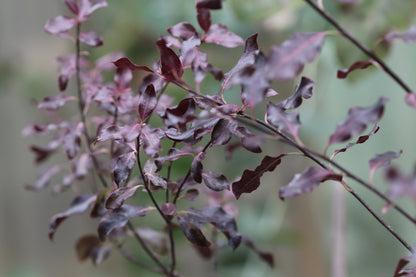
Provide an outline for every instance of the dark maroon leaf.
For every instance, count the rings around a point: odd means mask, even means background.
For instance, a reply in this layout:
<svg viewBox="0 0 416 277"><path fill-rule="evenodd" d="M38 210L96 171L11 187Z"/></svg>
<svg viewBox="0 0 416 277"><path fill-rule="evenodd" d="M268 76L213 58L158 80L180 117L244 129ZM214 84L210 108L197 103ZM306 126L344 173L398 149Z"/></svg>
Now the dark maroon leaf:
<svg viewBox="0 0 416 277"><path fill-rule="evenodd" d="M145 125L142 129L141 135L140 136L140 140L143 145L143 149L146 155L153 158L157 157L159 153L162 149L161 148L160 140L164 135L160 129L156 128L153 127L149 125Z"/></svg>
<svg viewBox="0 0 416 277"><path fill-rule="evenodd" d="M197 31L196 30L193 26L193 25L187 22L181 22L167 29L168 32L173 36L181 38L182 40L186 40L194 36Z"/></svg>
<svg viewBox="0 0 416 277"><path fill-rule="evenodd" d="M191 98L185 98L176 106L167 109L165 114L163 117L165 126L168 128L172 127L182 131L186 129L186 124L191 121L195 119L195 114L194 116L195 108L195 101Z"/></svg>
<svg viewBox="0 0 416 277"><path fill-rule="evenodd" d="M176 208L175 204L171 203L164 203L161 207L161 211L162 211L164 215L168 216L172 216L176 214Z"/></svg>
<svg viewBox="0 0 416 277"><path fill-rule="evenodd" d="M201 247L209 247L211 244L205 237L200 229L199 223L191 217L187 217L179 216L178 217L179 224L186 238L192 243L197 245Z"/></svg>
<svg viewBox="0 0 416 277"><path fill-rule="evenodd" d="M414 262L416 257L415 253L414 255L413 253L411 256L400 259L396 267L395 272L393 277L398 277L403 276L414 277L414 275L413 274L407 275L407 273L405 269L404 271L404 267L411 262ZM412 270L411 268L410 270ZM415 270L414 268L413 270Z"/></svg>
<svg viewBox="0 0 416 277"><path fill-rule="evenodd" d="M206 156L205 152L200 152L194 159L192 162L191 167L191 174L193 178L197 183L201 183L202 181L202 174L203 166L201 162Z"/></svg>
<svg viewBox="0 0 416 277"><path fill-rule="evenodd" d="M140 96L139 100L138 113L140 117L141 120L144 121L151 115L156 107L157 103L156 93L153 84L150 84Z"/></svg>
<svg viewBox="0 0 416 277"><path fill-rule="evenodd" d="M268 57L268 70L269 74L268 78L276 80L289 80L295 78L302 70L305 64L312 61L319 53L323 44L326 33L324 32L315 32L311 33L296 33L282 44L281 46L274 46L271 50Z"/></svg>
<svg viewBox="0 0 416 277"><path fill-rule="evenodd" d="M374 60L370 60L368 61L360 61L356 62L349 67L349 68L341 70L338 70L337 74L337 78L342 79L346 78L349 74L349 73L358 69L365 69L372 65L374 65L376 62Z"/></svg>
<svg viewBox="0 0 416 277"><path fill-rule="evenodd" d="M78 18L78 21L81 22L88 20L90 16L96 9L107 6L107 4L105 0L98 0L93 2L89 0L79 0L81 1L77 2L78 6L77 12L76 14Z"/></svg>
<svg viewBox="0 0 416 277"><path fill-rule="evenodd" d="M266 111L267 120L270 124L274 126L280 130L285 131L296 137L294 138L298 137L298 131L300 126L299 113L296 111L288 113L284 108L279 105L276 105L270 102L269 102L267 106L267 113Z"/></svg>
<svg viewBox="0 0 416 277"><path fill-rule="evenodd" d="M262 152L261 148L261 144L265 141L265 138L260 136L255 135L251 132L245 127L243 126L239 126L234 134L241 140L241 145L246 149L254 153L260 153Z"/></svg>
<svg viewBox="0 0 416 277"><path fill-rule="evenodd" d="M101 241L105 241L110 232L114 229L122 227L126 225L130 218L137 217L142 217L146 215L150 211L154 209L154 208L146 206L134 206L125 204L121 207L117 209L112 210L106 215L101 219L98 228L98 234Z"/></svg>
<svg viewBox="0 0 416 277"><path fill-rule="evenodd" d="M258 256L272 268L274 267L274 256L272 252L265 251L258 248L256 244L251 239L246 236L243 236L242 239L242 243L243 243L248 247L258 254Z"/></svg>
<svg viewBox="0 0 416 277"><path fill-rule="evenodd" d="M376 123L374 127L367 135L360 136L357 140L357 141L349 143L343 148L335 150L331 158L332 158L339 153L344 152L348 149L358 144L361 144L365 142L369 139L369 137L377 133L380 128Z"/></svg>
<svg viewBox="0 0 416 277"><path fill-rule="evenodd" d="M255 57L255 61L253 65L247 67L238 74L239 82L242 86L242 92L241 96L243 104L251 108L253 108L257 105L262 102L264 98L265 98L270 86L270 81L267 77L266 71L264 71L268 69L265 67L266 63L266 58L260 51Z"/></svg>
<svg viewBox="0 0 416 277"><path fill-rule="evenodd" d="M187 141L193 139L195 135L195 128L189 128L191 129L184 131L186 132L181 132L174 128L169 128L165 133L168 138L174 141L181 142Z"/></svg>
<svg viewBox="0 0 416 277"><path fill-rule="evenodd" d="M65 105L67 102L75 100L76 98L72 96L70 96L63 94L59 94L55 96L48 96L43 99L38 105L39 110L40 109L51 110L56 110Z"/></svg>
<svg viewBox="0 0 416 277"><path fill-rule="evenodd" d="M91 254L94 248L98 247L101 243L99 239L96 235L85 235L83 236L77 240L75 247L77 256L79 260L80 261L84 261L91 257Z"/></svg>
<svg viewBox="0 0 416 277"><path fill-rule="evenodd" d="M132 170L134 167L136 163L136 153L133 151L126 153L119 156L118 157L115 164L114 168L112 169L114 178L114 180L118 186L125 182L130 175Z"/></svg>
<svg viewBox="0 0 416 277"><path fill-rule="evenodd" d="M211 144L214 145L223 145L229 142L233 134L236 130L238 126L238 122L232 119L231 120L225 119L220 119L215 126L212 132L211 140Z"/></svg>
<svg viewBox="0 0 416 277"><path fill-rule="evenodd" d="M244 40L240 37L234 33L228 30L228 29L225 25L218 23L211 25L203 40L207 43L213 43L229 48L233 48L242 45L244 45Z"/></svg>
<svg viewBox="0 0 416 277"><path fill-rule="evenodd" d="M147 179L151 184L153 186L159 188L166 189L167 187L167 181L157 173L156 173L158 169L154 161L153 161L149 159L145 164L143 170L145 175Z"/></svg>
<svg viewBox="0 0 416 277"><path fill-rule="evenodd" d="M60 172L61 168L57 165L54 166L42 172L37 180L35 184L31 185L27 184L26 186L25 184L25 189L32 191L39 191L43 190L48 186L50 181L53 176Z"/></svg>
<svg viewBox="0 0 416 277"><path fill-rule="evenodd" d="M139 187L139 185L135 185L137 186L126 187L122 187L115 190L110 194L105 202L105 207L108 209L112 209L112 210L120 208L124 203L127 199L131 198Z"/></svg>
<svg viewBox="0 0 416 277"><path fill-rule="evenodd" d="M294 178L290 182L290 183L280 188L279 193L279 197L283 200L287 198L292 198L301 194L308 193L314 189L321 183L327 180L342 181L342 175L338 174L331 170L325 169L321 169L314 167L310 167L302 173L295 174Z"/></svg>
<svg viewBox="0 0 416 277"><path fill-rule="evenodd" d="M114 62L114 64L117 68L121 68L126 67L133 71L142 70L149 72L154 73L154 71L148 67L146 66L137 65L130 61L128 58L124 57L125 58L121 58Z"/></svg>
<svg viewBox="0 0 416 277"><path fill-rule="evenodd" d="M67 217L84 213L89 207L96 199L97 195L80 195L75 198L71 204L69 209L66 211L62 213L57 214L53 216L50 222L49 231L49 236L50 240L53 240L53 237L56 231L59 226Z"/></svg>
<svg viewBox="0 0 416 277"><path fill-rule="evenodd" d="M228 115L235 114L240 111L240 107L238 105L232 104L222 104L222 105L212 108L211 111L215 110L219 112L221 117L223 115Z"/></svg>
<svg viewBox="0 0 416 277"><path fill-rule="evenodd" d="M157 46L159 50L160 54L161 70L163 76L165 77L167 81L180 81L183 74L183 71L182 64L179 58L175 53L173 50L166 46L166 41L162 38L157 41Z"/></svg>
<svg viewBox="0 0 416 277"><path fill-rule="evenodd" d="M384 38L386 41L391 43L392 41L396 39L400 39L404 41L405 43L410 44L415 42L416 40L416 26L411 26L410 29L405 32L401 33L400 33L395 30L391 31L384 36Z"/></svg>
<svg viewBox="0 0 416 277"><path fill-rule="evenodd" d="M260 164L253 170L245 170L242 175L240 179L232 183L232 192L238 200L242 193L250 193L257 189L260 185L260 179L264 173L268 171L272 172L281 162L281 159L286 155L284 154L275 157L265 156Z"/></svg>
<svg viewBox="0 0 416 277"><path fill-rule="evenodd" d="M66 38L72 39L73 38L69 31L76 24L76 20L75 19L60 15L55 18L51 19L49 19L46 23L44 27L44 30L48 33L57 35L61 37Z"/></svg>
<svg viewBox="0 0 416 277"><path fill-rule="evenodd" d="M285 100L278 104L281 106L286 110L290 109L294 109L298 107L302 104L302 98L307 99L309 99L312 95L312 90L315 84L315 82L303 76L300 82L296 87L294 94Z"/></svg>
<svg viewBox="0 0 416 277"><path fill-rule="evenodd" d="M154 74L148 74L143 78L139 88L139 94L144 93L144 92L151 83L153 85L156 92L161 91L166 84L166 81L162 78ZM170 102L167 106L167 107L170 106L171 103ZM162 95L162 97L165 96L167 95Z"/></svg>
<svg viewBox="0 0 416 277"><path fill-rule="evenodd" d="M196 8L198 9L202 8L211 9L220 9L222 8L222 4L223 0L197 0L196 3Z"/></svg>
<svg viewBox="0 0 416 277"><path fill-rule="evenodd" d="M400 157L403 151L401 150L398 152L389 151L382 154L378 154L374 155L372 159L369 160L370 172L370 180L372 180L372 178L375 172L378 168L391 166L390 165L392 160Z"/></svg>
<svg viewBox="0 0 416 277"><path fill-rule="evenodd" d="M198 9L197 10L197 19L200 26L205 33L206 33L209 31L211 24L211 15L209 9L205 8L200 8Z"/></svg>
<svg viewBox="0 0 416 277"><path fill-rule="evenodd" d="M67 155L68 159L73 159L77 154L80 149L81 143L81 137L84 131L84 128L82 123L81 122L76 125L74 124L69 126L63 138L63 143L62 145Z"/></svg>
<svg viewBox="0 0 416 277"><path fill-rule="evenodd" d="M202 178L206 186L211 189L215 191L221 191L227 189L229 189L230 186L226 178L223 174L215 173L208 170L203 170L202 173Z"/></svg>
<svg viewBox="0 0 416 277"><path fill-rule="evenodd" d="M93 31L88 31L86 32L80 33L79 38L80 41L88 45L88 46L95 47L101 46L103 45L103 41L102 37L97 34Z"/></svg>
<svg viewBox="0 0 416 277"><path fill-rule="evenodd" d="M222 92L227 89L230 88L233 83L232 80L235 75L242 69L251 65L254 64L256 52L258 51L257 38L258 34L256 33L248 38L245 43L245 46L244 51L242 55L236 65L228 72L224 75L224 80L222 84L221 90Z"/></svg>
<svg viewBox="0 0 416 277"><path fill-rule="evenodd" d="M416 108L416 94L412 92L410 92L406 94L405 99L406 104L411 107Z"/></svg>
<svg viewBox="0 0 416 277"><path fill-rule="evenodd" d="M383 114L384 110L384 105L387 101L387 98L382 97L372 106L367 108L357 107L350 108L346 119L338 124L335 132L331 136L328 143L327 147L334 143L343 142L350 139L352 137L361 134L366 128L368 124L374 123L378 122Z"/></svg>

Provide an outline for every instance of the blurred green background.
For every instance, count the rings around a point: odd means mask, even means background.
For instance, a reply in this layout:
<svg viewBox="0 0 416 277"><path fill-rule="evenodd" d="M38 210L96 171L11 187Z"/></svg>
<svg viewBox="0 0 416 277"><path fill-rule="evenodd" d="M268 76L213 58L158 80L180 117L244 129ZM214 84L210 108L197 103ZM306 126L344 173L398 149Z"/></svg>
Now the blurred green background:
<svg viewBox="0 0 416 277"><path fill-rule="evenodd" d="M95 231L96 222L90 222L86 216L72 217L60 227L52 244L47 237L49 220L53 215L66 209L75 194L71 191L55 197L50 191L35 193L25 191L22 185L34 181L39 170L33 166L33 154L28 151L28 145L39 141L21 136L21 130L34 120L42 120L33 103L46 96L58 93L56 56L73 52L71 42L43 33L43 26L46 20L62 13L68 14L60 0L3 0L0 4L0 126L1 133L0 168L1 183L0 206L0 276L10 277L99 276L151 276L125 261L115 251L107 261L96 267L87 262L82 264L77 261L73 248L74 243L81 234ZM235 203L239 208L238 222L239 231L252 237L261 248L275 253L276 267L271 269L245 248L241 246L234 254L227 250L220 254L218 276L331 276L333 233L333 207L334 183L323 183L314 193L283 202L278 198L278 189L309 164L299 157L290 157L273 173L264 174L262 186L251 195L244 195ZM403 104L404 93L386 74L376 69L352 73L349 80L336 80L336 71L362 58L361 53L342 37L328 36L319 59L306 67L302 74L316 81L313 97L305 102L300 110L302 124L301 137L310 148L322 151L337 122L342 120L351 106L370 106L382 95L389 98L384 117L380 122L381 130L364 145L357 146L336 158L346 167L366 179L368 174L368 161L374 154L403 149L403 156L394 162L410 175L415 165L416 111ZM105 46L92 51L92 60L108 52L121 50L135 62L150 65L158 56L154 42L165 34L168 27L182 21L188 21L196 25L194 1L180 0L126 0L122 1L109 1L109 6L94 13L88 27L103 35ZM222 22L244 39L258 31L260 48L266 53L272 45L281 43L295 31L312 31L333 29L299 0L227 0L222 11L213 11L213 22ZM345 231L347 276L391 276L397 261L407 254L404 248L365 211L354 199L346 195L347 218ZM362 0L355 6L341 6L334 0L324 1L326 9L360 40L370 47L375 39L392 28L403 31L413 24L416 11L415 1ZM391 67L412 87L416 87L416 46L397 41L390 47L381 47L377 49ZM237 152L231 161L224 161L222 151L210 153L206 167L214 171L223 169L230 181L247 168L254 168L260 159L254 155ZM183 239L178 251L179 269L186 276L210 276L211 263L205 263ZM226 72L232 67L242 52L242 48L234 50L211 47L209 61ZM392 210L382 217L414 246L416 240L414 227ZM278 101L293 92L296 82L275 82L274 87L280 94L274 101ZM349 182L379 213L384 203L354 183ZM291 150L277 142L268 142L264 154L275 155ZM374 180L381 190L386 190L379 172ZM414 215L414 205L405 200L400 202ZM230 99L238 99L238 88L229 91ZM208 82L203 85L207 88L218 88L217 84Z"/></svg>

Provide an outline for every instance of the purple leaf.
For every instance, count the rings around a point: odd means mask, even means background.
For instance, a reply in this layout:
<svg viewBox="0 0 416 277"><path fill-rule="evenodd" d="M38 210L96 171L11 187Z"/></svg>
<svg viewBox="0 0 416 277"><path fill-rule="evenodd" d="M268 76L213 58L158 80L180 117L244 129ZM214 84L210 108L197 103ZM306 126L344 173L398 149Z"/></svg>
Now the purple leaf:
<svg viewBox="0 0 416 277"><path fill-rule="evenodd" d="M142 70L149 72L154 73L154 71L148 67L146 66L137 65L130 61L128 58L124 57L125 58L121 58L114 62L114 64L117 68L121 68L126 67L133 71Z"/></svg>
<svg viewBox="0 0 416 277"><path fill-rule="evenodd" d="M197 32L193 25L187 22L182 22L168 28L167 31L173 36L181 38L182 40L186 40L194 36Z"/></svg>
<svg viewBox="0 0 416 277"><path fill-rule="evenodd" d="M209 9L205 8L198 8L197 11L197 19L200 26L205 33L206 33L209 31L211 24L211 15Z"/></svg>
<svg viewBox="0 0 416 277"><path fill-rule="evenodd" d="M44 27L44 30L48 33L57 35L63 38L67 38L71 39L73 38L69 31L76 23L75 19L60 15L55 18L51 19L49 19L46 23Z"/></svg>
<svg viewBox="0 0 416 277"><path fill-rule="evenodd" d="M46 147L44 147L33 145L30 146L30 150L35 153L35 163L38 164L39 164L47 160L47 158L49 158L51 154L53 154L58 147L60 145L57 143L51 143Z"/></svg>
<svg viewBox="0 0 416 277"><path fill-rule="evenodd" d="M75 247L76 253L79 261L84 261L91 257L93 250L101 245L101 243L99 239L96 235L85 235L83 236L77 240Z"/></svg>
<svg viewBox="0 0 416 277"><path fill-rule="evenodd" d="M374 128L366 135L361 136L354 142L349 143L343 148L335 150L331 158L332 158L339 153L344 152L348 149L358 144L361 144L365 142L369 139L369 137L377 133L380 128L376 123L374 127Z"/></svg>
<svg viewBox="0 0 416 277"><path fill-rule="evenodd" d="M195 35L191 37L183 42L180 48L180 52L182 63L184 67L189 66L193 64L195 59L197 59L197 65L199 65L203 63L207 63L207 55L204 53L199 51L198 48L201 44L201 40L197 34L193 34Z"/></svg>
<svg viewBox="0 0 416 277"><path fill-rule="evenodd" d="M63 91L65 90L70 79L76 72L75 64L76 59L76 55L69 55L67 56L61 56L57 58L57 61L60 66L60 71L58 81L60 90ZM80 68L84 67L88 65L88 63L85 59L81 58L80 58L79 62Z"/></svg>
<svg viewBox="0 0 416 277"><path fill-rule="evenodd" d="M387 101L387 98L382 97L372 106L367 108L357 107L350 108L348 112L348 116L343 121L338 124L335 132L331 136L327 145L328 146L334 143L343 142L348 140L352 137L361 134L366 128L368 124L375 123L379 121L383 114L384 110L384 105Z"/></svg>
<svg viewBox="0 0 416 277"><path fill-rule="evenodd" d="M260 146L265 140L265 138L260 136L255 135L251 132L245 127L243 126L239 126L236 131L235 134L238 138L240 138L242 146L249 151L250 151L254 153L261 153L262 151Z"/></svg>
<svg viewBox="0 0 416 277"><path fill-rule="evenodd" d="M166 79L168 81L180 81L183 74L183 68L181 62L179 58L172 49L166 46L166 41L162 38L157 41L157 46L159 50L160 54L161 70L162 74Z"/></svg>
<svg viewBox="0 0 416 277"><path fill-rule="evenodd" d="M312 33L296 33L282 44L281 46L274 46L271 50L268 57L268 70L269 74L268 78L276 80L289 80L295 78L302 70L305 64L312 61L319 53L323 44L326 33L324 32L316 32Z"/></svg>
<svg viewBox="0 0 416 277"><path fill-rule="evenodd" d="M131 71L129 68L125 67L120 67L122 68L117 68L116 73L114 76L114 85L115 83L117 89L120 93L124 93L127 90L129 90L130 84L132 80L133 76Z"/></svg>
<svg viewBox="0 0 416 277"><path fill-rule="evenodd" d="M84 128L82 122L81 122L76 125L72 124L68 127L66 132L63 138L63 143L62 145L67 155L68 159L72 160L77 154L79 152L81 144L81 137L84 131Z"/></svg>
<svg viewBox="0 0 416 277"><path fill-rule="evenodd" d="M238 200L242 193L250 193L256 190L260 185L260 179L265 172L270 171L270 172L274 171L277 166L281 163L281 159L286 155L284 154L275 157L265 156L260 164L253 170L245 170L242 175L240 179L232 183L232 192Z"/></svg>
<svg viewBox="0 0 416 277"><path fill-rule="evenodd" d="M77 15L78 19L79 22L83 22L89 19L90 16L96 9L107 6L107 4L105 0L98 0L94 2L93 2L89 0L79 0L81 1L77 2L78 6L76 15Z"/></svg>
<svg viewBox="0 0 416 277"><path fill-rule="evenodd" d="M153 85L156 92L161 91L166 84L166 81L162 78L154 74L148 74L143 78L139 88L139 94L144 93L144 92L151 83ZM163 94L162 97L164 96Z"/></svg>
<svg viewBox="0 0 416 277"><path fill-rule="evenodd" d="M244 45L244 40L240 37L234 33L228 30L228 29L225 25L218 23L216 24L211 25L203 40L207 43L213 43L229 48L233 48L242 45Z"/></svg>
<svg viewBox="0 0 416 277"><path fill-rule="evenodd" d="M267 106L267 113L266 111L267 120L269 123L279 129L287 132L294 136L295 138L298 137L298 132L300 125L299 115L298 111L287 113L284 108L279 105L276 105L270 102L269 102Z"/></svg>
<svg viewBox="0 0 416 277"><path fill-rule="evenodd" d="M406 94L405 99L405 103L409 106L415 108L416 108L416 94L412 92L410 92Z"/></svg>
<svg viewBox="0 0 416 277"><path fill-rule="evenodd" d="M238 126L238 124L236 120L220 119L215 126L212 132L211 141L212 145L224 145L229 142L233 134L236 130Z"/></svg>
<svg viewBox="0 0 416 277"><path fill-rule="evenodd" d="M34 185L25 185L25 189L32 191L39 191L43 190L48 186L50 181L53 176L60 172L61 168L57 165L54 166L46 170L41 173L38 179Z"/></svg>
<svg viewBox="0 0 416 277"><path fill-rule="evenodd" d="M112 230L116 228L124 227L131 218L136 217L142 217L146 215L150 211L154 209L154 208L146 206L134 206L125 204L121 207L117 209L112 210L100 220L98 227L98 234L101 241L105 241L107 237Z"/></svg>
<svg viewBox="0 0 416 277"><path fill-rule="evenodd" d="M165 114L163 117L165 126L168 128L172 127L182 131L186 129L186 124L191 121L195 119L194 113L195 111L195 101L191 98L185 98L176 106L167 109Z"/></svg>
<svg viewBox="0 0 416 277"><path fill-rule="evenodd" d="M76 15L77 15L79 11L78 7L78 3L74 0L64 0L65 5L66 4L70 11Z"/></svg>
<svg viewBox="0 0 416 277"><path fill-rule="evenodd" d="M301 194L308 193L314 189L321 183L327 180L342 181L342 175L336 173L331 170L325 169L321 169L314 167L310 167L302 173L295 174L294 178L290 182L290 183L280 188L279 193L279 197L283 200L287 198L292 198Z"/></svg>
<svg viewBox="0 0 416 277"><path fill-rule="evenodd" d="M90 215L91 218L96 218L101 217L107 213L107 209L105 207L105 203L109 195L112 192L111 188L107 188L103 189L97 193L97 198L91 210Z"/></svg>
<svg viewBox="0 0 416 277"><path fill-rule="evenodd" d="M138 113L141 120L141 121L145 121L153 112L156 107L157 103L156 93L153 84L149 84L151 85L148 85L144 92L140 95L138 109Z"/></svg>
<svg viewBox="0 0 416 277"><path fill-rule="evenodd" d="M165 189L167 189L167 181L157 173L156 173L158 169L154 161L148 159L143 168L144 174L153 187Z"/></svg>
<svg viewBox="0 0 416 277"><path fill-rule="evenodd" d="M222 8L222 4L223 0L197 0L196 3L196 8L198 9L202 8L211 9L220 9Z"/></svg>
<svg viewBox="0 0 416 277"><path fill-rule="evenodd" d="M242 55L236 65L228 72L224 75L224 80L222 84L221 90L222 92L226 89L230 88L233 83L232 81L234 76L242 69L251 65L254 64L256 52L258 51L257 38L258 34L256 33L248 38L245 43L245 46L244 51Z"/></svg>
<svg viewBox="0 0 416 277"><path fill-rule="evenodd" d="M131 198L139 187L139 185L135 185L137 186L126 187L122 187L115 190L110 194L105 202L105 207L112 210L120 208L124 203L127 199Z"/></svg>
<svg viewBox="0 0 416 277"><path fill-rule="evenodd" d="M109 140L114 140L116 142L131 142L135 140L140 134L142 130L142 126L140 124L137 124L133 125L124 125L126 126L109 125L98 129L97 132L97 136L95 140L97 142L101 142L111 139Z"/></svg>
<svg viewBox="0 0 416 277"><path fill-rule="evenodd" d="M378 168L391 166L390 165L392 160L400 157L403 151L401 150L398 152L389 151L382 154L377 154L373 156L374 157L369 160L370 172L370 180L372 180L372 178L375 172Z"/></svg>
<svg viewBox="0 0 416 277"><path fill-rule="evenodd" d="M192 243L197 245L201 247L209 247L211 244L206 238L203 234L197 221L195 220L191 217L185 216L187 217L179 216L178 217L179 224L186 238Z"/></svg>
<svg viewBox="0 0 416 277"><path fill-rule="evenodd" d="M75 100L76 98L72 96L70 96L63 94L59 94L55 96L48 96L43 99L38 105L39 110L40 109L51 110L56 110L65 105L67 102Z"/></svg>
<svg viewBox="0 0 416 277"><path fill-rule="evenodd" d="M376 62L374 60L370 60L368 61L360 61L356 62L349 67L349 68L341 70L338 70L337 74L337 78L342 79L346 78L349 74L349 73L358 69L365 69L372 65L374 65Z"/></svg>
<svg viewBox="0 0 416 277"><path fill-rule="evenodd" d="M201 162L204 158L205 160L206 155L204 152L200 152L194 159L192 162L191 167L191 174L193 178L197 183L201 183L202 181L202 174L203 166Z"/></svg>
<svg viewBox="0 0 416 277"><path fill-rule="evenodd" d="M190 189L188 190L187 190L183 196L183 198L184 198L190 201L193 201L197 199L199 195L199 190L197 189Z"/></svg>
<svg viewBox="0 0 416 277"><path fill-rule="evenodd" d="M90 204L94 202L96 199L96 195L80 195L75 198L71 204L69 209L62 213L57 214L53 216L50 222L49 231L49 239L52 240L55 233L60 224L68 217L74 215L76 215L84 213L89 208Z"/></svg>
<svg viewBox="0 0 416 277"><path fill-rule="evenodd" d="M88 46L95 47L101 46L103 45L103 41L102 37L97 34L93 31L88 31L86 32L80 33L79 38L80 41L88 45Z"/></svg>
<svg viewBox="0 0 416 277"><path fill-rule="evenodd" d="M135 165L136 161L136 152L132 151L118 156L115 164L113 170L112 168L114 179L114 180L118 186L119 186L127 180L131 173L131 172Z"/></svg>
<svg viewBox="0 0 416 277"><path fill-rule="evenodd" d="M175 204L171 203L165 203L161 206L161 210L164 215L169 216L174 216L176 213L176 208Z"/></svg>
<svg viewBox="0 0 416 277"><path fill-rule="evenodd" d="M296 87L294 94L285 100L278 104L281 106L286 110L290 109L294 109L298 107L302 104L302 98L307 99L309 99L312 95L312 90L315 84L315 82L303 76L300 82Z"/></svg>
<svg viewBox="0 0 416 277"><path fill-rule="evenodd" d="M404 41L405 43L410 44L415 42L416 40L416 26L411 26L409 30L405 31L407 32L400 33L395 30L391 31L385 35L384 34L384 38L386 41L391 43L392 41L396 39L400 39Z"/></svg>
<svg viewBox="0 0 416 277"><path fill-rule="evenodd" d="M221 191L227 189L229 189L230 186L226 178L223 174L215 173L208 170L203 170L201 175L204 182L206 186L212 190L217 191Z"/></svg>
<svg viewBox="0 0 416 277"><path fill-rule="evenodd" d="M174 161L179 159L185 156L189 155L193 155L192 152L188 151L188 150L183 148L183 149L172 148L168 151L167 155L159 157L155 159L155 163L157 166L157 167L159 171L166 162L167 161Z"/></svg>
<svg viewBox="0 0 416 277"><path fill-rule="evenodd" d="M146 155L153 158L157 157L160 151L162 150L160 141L161 139L164 135L160 129L156 128L153 127L149 125L145 125L142 129L142 132L140 136L140 140L143 145L143 149Z"/></svg>

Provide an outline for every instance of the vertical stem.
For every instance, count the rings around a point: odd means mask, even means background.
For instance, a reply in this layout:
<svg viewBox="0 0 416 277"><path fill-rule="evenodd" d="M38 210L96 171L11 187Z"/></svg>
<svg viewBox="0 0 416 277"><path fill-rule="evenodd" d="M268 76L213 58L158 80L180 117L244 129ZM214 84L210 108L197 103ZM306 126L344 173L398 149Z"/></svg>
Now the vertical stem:
<svg viewBox="0 0 416 277"><path fill-rule="evenodd" d="M345 226L346 220L345 199L344 190L342 186L336 185L333 192L334 193L333 202L333 240L332 275L334 277L346 277L345 254L346 249L345 246Z"/></svg>

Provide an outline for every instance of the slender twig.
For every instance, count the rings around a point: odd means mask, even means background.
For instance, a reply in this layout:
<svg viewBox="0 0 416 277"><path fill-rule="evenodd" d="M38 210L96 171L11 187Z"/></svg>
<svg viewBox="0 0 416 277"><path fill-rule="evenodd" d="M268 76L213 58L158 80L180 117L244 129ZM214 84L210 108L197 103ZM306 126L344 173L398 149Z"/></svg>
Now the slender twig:
<svg viewBox="0 0 416 277"><path fill-rule="evenodd" d="M172 165L172 161L170 161L168 165L167 171L167 175L166 180L169 182L171 174ZM166 203L170 202L169 201L169 189L167 189L166 192ZM174 141L172 145L172 146L171 150L172 149L176 147L176 141Z"/></svg>
<svg viewBox="0 0 416 277"><path fill-rule="evenodd" d="M408 85L388 66L384 62L383 60L378 57L375 53L366 47L345 30L339 23L317 5L314 1L310 0L305 0L314 10L318 12L320 16L321 16L328 22L333 26L347 39L351 42L359 49L368 56L377 62L380 66L391 78L395 80L395 82L404 89L406 93L412 93L412 91Z"/></svg>
<svg viewBox="0 0 416 277"><path fill-rule="evenodd" d="M93 153L93 150L91 146L92 141L87 128L86 123L86 119L84 113L85 103L83 99L81 84L80 67L79 61L80 59L80 40L79 38L80 34L80 30L81 24L77 22L76 29L76 49L75 68L76 72L75 76L76 80L76 84L78 100L80 117L84 128L83 129L86 140L86 144L94 167L101 182L104 187L108 187L107 182L102 174L100 174L100 169L99 164L96 158ZM94 190L98 190L95 187Z"/></svg>

